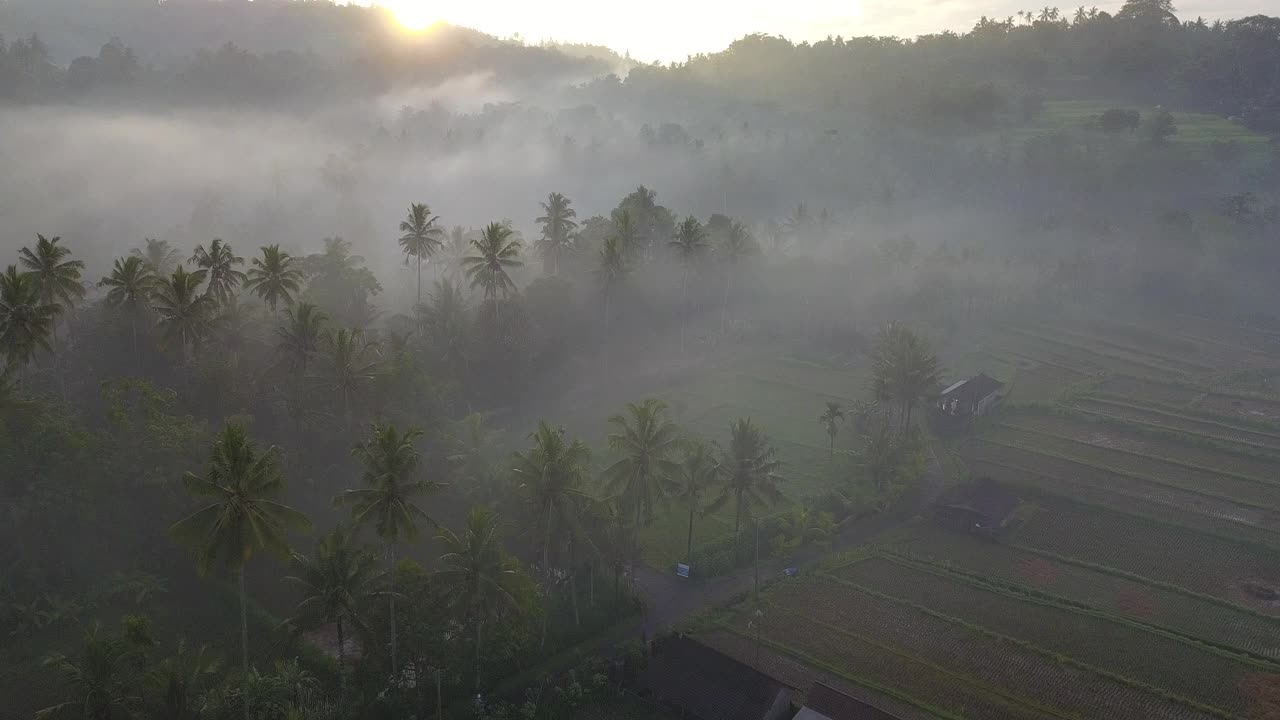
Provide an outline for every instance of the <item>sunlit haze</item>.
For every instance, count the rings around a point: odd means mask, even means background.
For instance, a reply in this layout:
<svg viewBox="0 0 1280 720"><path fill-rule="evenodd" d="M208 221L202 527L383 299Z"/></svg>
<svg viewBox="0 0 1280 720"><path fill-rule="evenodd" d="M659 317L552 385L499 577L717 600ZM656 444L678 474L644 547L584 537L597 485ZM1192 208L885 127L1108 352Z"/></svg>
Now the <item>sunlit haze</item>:
<svg viewBox="0 0 1280 720"><path fill-rule="evenodd" d="M403 26L418 31L439 20L504 37L519 35L528 42L548 40L602 44L646 62L683 60L687 55L721 50L736 38L755 32L782 35L797 41L814 41L830 36L912 36L946 30L967 31L980 16L1008 17L1030 5L1020 0L804 0L797 2L706 0L687 2L679 0L654 0L641 10L636 6L581 0L553 0L541 4L518 0L474 0L467 2L439 2L435 0L356 0L361 4L378 4L390 9ZM1177 3L1179 17L1213 19L1245 16L1275 10L1270 0L1187 0ZM1115 13L1122 0L1089 3ZM1075 6L1062 7L1069 15Z"/></svg>

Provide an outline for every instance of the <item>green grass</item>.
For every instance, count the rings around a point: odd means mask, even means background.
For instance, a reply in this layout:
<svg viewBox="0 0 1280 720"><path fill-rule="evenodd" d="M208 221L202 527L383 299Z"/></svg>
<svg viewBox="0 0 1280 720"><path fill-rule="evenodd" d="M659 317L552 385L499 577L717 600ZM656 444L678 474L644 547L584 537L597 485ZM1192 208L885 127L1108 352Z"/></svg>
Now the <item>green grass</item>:
<svg viewBox="0 0 1280 720"><path fill-rule="evenodd" d="M1171 110L1178 128L1178 133L1170 140L1174 143L1188 145L1206 145L1217 142L1234 142L1244 147L1262 152L1267 149L1269 140L1268 136L1254 132L1219 115ZM1041 117L1019 132L1028 134L1052 130L1082 128L1093 118L1112 108L1135 109L1140 112L1144 121L1156 111L1154 106L1136 106L1097 100L1046 101Z"/></svg>

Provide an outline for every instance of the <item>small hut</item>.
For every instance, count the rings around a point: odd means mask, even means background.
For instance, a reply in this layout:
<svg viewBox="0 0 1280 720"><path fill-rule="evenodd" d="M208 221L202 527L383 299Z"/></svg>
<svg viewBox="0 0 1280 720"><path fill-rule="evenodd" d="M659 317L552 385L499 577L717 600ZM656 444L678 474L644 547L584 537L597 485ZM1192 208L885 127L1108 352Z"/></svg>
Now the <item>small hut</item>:
<svg viewBox="0 0 1280 720"><path fill-rule="evenodd" d="M639 694L691 720L780 720L793 716L792 700L794 689L755 669L686 636L677 634L660 638L654 642L648 664L637 680Z"/></svg>
<svg viewBox="0 0 1280 720"><path fill-rule="evenodd" d="M956 382L940 393L937 408L938 414L955 417L973 417L982 416L997 403L1005 384L981 372L974 377Z"/></svg>

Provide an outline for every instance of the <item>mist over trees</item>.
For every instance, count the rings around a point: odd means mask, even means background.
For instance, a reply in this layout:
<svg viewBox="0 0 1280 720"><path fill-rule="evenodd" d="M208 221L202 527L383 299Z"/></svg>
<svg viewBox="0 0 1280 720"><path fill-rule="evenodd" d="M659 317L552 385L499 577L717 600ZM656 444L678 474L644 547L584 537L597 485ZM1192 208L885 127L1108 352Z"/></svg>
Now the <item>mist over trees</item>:
<svg viewBox="0 0 1280 720"><path fill-rule="evenodd" d="M808 44L760 34L676 64L644 66L595 46L536 46L453 27L403 34L383 12L322 2L150 0L0 0L0 219L0 634L14 641L3 676L32 683L23 713L69 701L93 717L402 717L469 700L642 612L635 568L660 557L716 574L750 564L752 541L770 551L818 545L909 496L926 471L919 415L947 373L943 357L982 345L974 328L995 318L1100 308L1117 319L1146 312L1216 314L1275 327L1280 228L1280 17L1211 22L1179 17L1168 0L1129 0L1118 13L1046 8L921 38L833 38ZM698 380L707 396L734 392L742 368L764 355L860 380L798 410L786 377L772 378L760 402L800 419L801 432L739 413L728 419L669 389ZM800 468L785 453L812 444L817 452ZM820 491L795 491L801 474Z"/></svg>

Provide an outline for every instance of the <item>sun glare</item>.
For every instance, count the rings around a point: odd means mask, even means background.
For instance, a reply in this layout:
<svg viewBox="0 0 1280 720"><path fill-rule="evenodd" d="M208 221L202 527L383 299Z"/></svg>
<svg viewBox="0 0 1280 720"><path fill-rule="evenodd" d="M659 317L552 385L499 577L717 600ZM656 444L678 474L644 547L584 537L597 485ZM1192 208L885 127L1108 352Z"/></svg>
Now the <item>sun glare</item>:
<svg viewBox="0 0 1280 720"><path fill-rule="evenodd" d="M417 32L425 29L436 23L439 18L433 14L429 5L429 0L390 0L383 4L392 14L398 23L407 30Z"/></svg>

